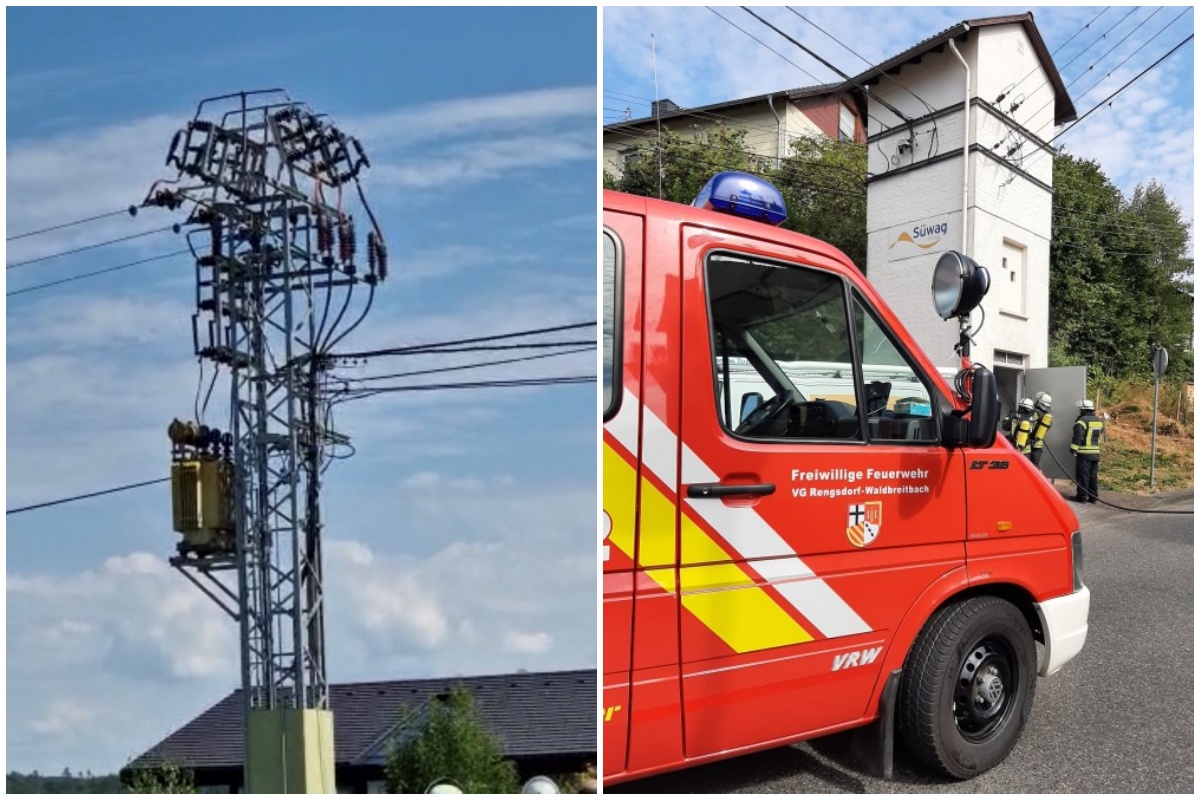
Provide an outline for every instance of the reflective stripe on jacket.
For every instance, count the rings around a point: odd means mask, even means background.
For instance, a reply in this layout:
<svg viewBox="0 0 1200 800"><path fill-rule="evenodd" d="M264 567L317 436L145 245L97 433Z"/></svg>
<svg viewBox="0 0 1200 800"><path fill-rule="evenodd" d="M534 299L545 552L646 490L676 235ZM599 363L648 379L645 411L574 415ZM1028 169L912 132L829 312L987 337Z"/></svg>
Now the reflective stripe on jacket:
<svg viewBox="0 0 1200 800"><path fill-rule="evenodd" d="M1072 441L1070 448L1075 455L1099 455L1100 451L1099 440L1104 431L1104 422L1093 414L1087 413L1082 415L1074 422Z"/></svg>

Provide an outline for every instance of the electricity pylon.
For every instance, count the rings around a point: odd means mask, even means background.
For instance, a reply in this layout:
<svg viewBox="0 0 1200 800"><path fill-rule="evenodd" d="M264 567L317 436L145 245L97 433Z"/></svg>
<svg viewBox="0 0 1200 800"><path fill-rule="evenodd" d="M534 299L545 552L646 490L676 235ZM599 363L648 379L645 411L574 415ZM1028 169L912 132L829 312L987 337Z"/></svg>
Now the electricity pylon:
<svg viewBox="0 0 1200 800"><path fill-rule="evenodd" d="M174 135L165 164L178 168L177 179L152 185L144 204L189 209L187 239L195 260L196 310L192 317L194 353L213 367L209 396L222 369L228 380L228 427L205 426L197 392L197 420L171 424L175 529L184 535L170 563L239 623L245 727L244 792L334 792L333 729L328 693L321 544L320 479L330 457L349 440L333 431L326 377L331 349L362 322L387 271L387 248L357 178L369 164L358 141L277 89L212 97L201 102L193 119ZM365 265L359 262L352 203L370 218ZM236 574L233 588L221 575Z"/></svg>

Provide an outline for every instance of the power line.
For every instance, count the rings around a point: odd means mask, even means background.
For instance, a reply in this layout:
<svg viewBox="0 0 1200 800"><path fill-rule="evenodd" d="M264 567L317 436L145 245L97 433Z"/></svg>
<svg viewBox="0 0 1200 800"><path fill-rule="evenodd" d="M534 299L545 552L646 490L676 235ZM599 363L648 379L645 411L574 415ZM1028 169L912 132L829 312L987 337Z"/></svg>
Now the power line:
<svg viewBox="0 0 1200 800"><path fill-rule="evenodd" d="M1086 113L1044 143L1044 147L1032 155L1026 169L1038 159L1048 154L1055 155L1059 152L1048 146L1054 141L1072 132L1096 111L1108 104L1118 95L1146 74L1158 66L1177 51L1194 38L1194 34L1190 34L1164 55L1144 69L1125 84L1094 106Z"/></svg>
<svg viewBox="0 0 1200 800"><path fill-rule="evenodd" d="M1127 41L1142 27L1161 11L1163 7L1159 7L1153 11L1150 15L1142 20L1130 31L1123 37L1117 40L1117 42L1083 71L1068 83L1065 87L1068 89L1081 79L1085 75L1092 70L1118 47L1126 41Z"/></svg>
<svg viewBox="0 0 1200 800"><path fill-rule="evenodd" d="M591 346L551 353L488 361L462 365L409 371L384 375L365 376L342 380L362 382L420 375L464 370L550 358L580 353L595 350L596 344L592 341Z"/></svg>
<svg viewBox="0 0 1200 800"><path fill-rule="evenodd" d="M1107 72L1105 76L1079 95L1080 100L1084 98L1109 76L1127 62L1169 28L1190 9L1185 7L1183 11L1152 36L1140 45L1118 64ZM1118 46L1124 42L1157 12L1156 10L1152 15L1144 20L1100 58L1064 87L1064 91L1076 82L1101 61ZM1032 125L1033 119L1058 98L1063 93L1056 93L1051 98L1028 117L1027 122ZM1046 128L1054 124L1053 117L1048 123L1040 127L1034 134L1040 137Z"/></svg>
<svg viewBox="0 0 1200 800"><path fill-rule="evenodd" d="M826 83L818 79L802 67L789 59L743 28L719 13L711 7L705 7L720 19L743 33L765 48L796 68L806 75L818 85Z"/></svg>
<svg viewBox="0 0 1200 800"><path fill-rule="evenodd" d="M30 264L37 263L110 245L175 229L175 225L138 233L76 248L6 265L6 269L12 269Z"/></svg>
<svg viewBox="0 0 1200 800"><path fill-rule="evenodd" d="M597 323L593 321L519 331L508 333L399 347L374 350L331 354L331 357L338 359L351 359L368 358L384 355L399 355L447 352L463 352L464 350L447 350L442 348L503 340L535 335L594 327ZM553 343L557 346L567 346L575 344L588 344L588 342Z"/></svg>
<svg viewBox="0 0 1200 800"><path fill-rule="evenodd" d="M853 83L850 76L816 53L747 7L742 5L742 9L794 45L798 47L832 71L857 88L863 88ZM891 104L879 97L874 97L878 102L899 118L911 125L913 120ZM880 121L881 127L889 128Z"/></svg>
<svg viewBox="0 0 1200 800"><path fill-rule="evenodd" d="M126 269L135 266L189 253L189 250L184 249L160 255L142 259L106 268L32 286L12 291L6 293L6 297L14 296L55 286L99 275Z"/></svg>
<svg viewBox="0 0 1200 800"><path fill-rule="evenodd" d="M798 70L802 72L818 85L821 85L827 82L822 82L822 80L818 80L816 76L801 66L797 64L797 62L787 58L787 56L781 53L759 38L733 21L732 19L727 19L716 12L712 6L706 6L708 10L713 12L720 19L724 22L731 25L756 42L773 53L786 61ZM869 119L875 120L879 124L882 131L887 131L889 126L883 124L883 120L874 115L869 112L865 112ZM775 27L767 23L770 29ZM753 16L757 17L757 14L750 12ZM744 11L749 11L748 8L743 8ZM777 27L775 32L781 32ZM786 33L780 35L787 37ZM835 67L834 72L839 72Z"/></svg>
<svg viewBox="0 0 1200 800"><path fill-rule="evenodd" d="M122 214L128 213L132 216L136 216L137 209L135 205L128 208L104 213L72 221L6 237L6 241L13 241L35 236L46 233Z"/></svg>
<svg viewBox="0 0 1200 800"><path fill-rule="evenodd" d="M870 67L876 66L873 63L835 37L830 33L793 8L787 7L791 12L812 26L865 63ZM924 105L927 111L932 114L936 111L929 103L885 71L882 75L894 83Z"/></svg>
<svg viewBox="0 0 1200 800"><path fill-rule="evenodd" d="M1038 70L1041 65L1040 62L1035 62L1035 66L1024 76L1020 80L1004 91L998 96L995 102L997 106L1006 97L1016 92L1020 85ZM1106 7L1064 42L1051 52L1051 56L1059 52L1077 36L1085 30L1089 29L1091 25L1112 7Z"/></svg>
<svg viewBox="0 0 1200 800"><path fill-rule="evenodd" d="M340 396L333 402L347 402L387 393L477 389L486 388L505 388L538 387L595 383L597 379L595 375L577 375L569 376L455 383L417 385L356 389L352 389L334 393Z"/></svg>
<svg viewBox="0 0 1200 800"><path fill-rule="evenodd" d="M146 486L167 482L170 478L157 479L130 484L100 491L77 495L22 507L7 510L5 515L11 515L91 498L125 491Z"/></svg>
<svg viewBox="0 0 1200 800"><path fill-rule="evenodd" d="M1134 56L1156 39L1192 8L1186 7L1183 11L1174 18L1152 36L1140 45L1119 63L1111 69L1099 80L1080 95L1081 98L1085 97L1094 90L1117 70L1121 68L1126 63Z"/></svg>
<svg viewBox="0 0 1200 800"><path fill-rule="evenodd" d="M1080 125L1094 112L1108 103L1114 98L1142 77L1167 59L1194 38L1194 34L1190 34L1164 55L1139 73L1133 78L1095 106L1069 126L1046 142L1047 145L1070 132Z"/></svg>

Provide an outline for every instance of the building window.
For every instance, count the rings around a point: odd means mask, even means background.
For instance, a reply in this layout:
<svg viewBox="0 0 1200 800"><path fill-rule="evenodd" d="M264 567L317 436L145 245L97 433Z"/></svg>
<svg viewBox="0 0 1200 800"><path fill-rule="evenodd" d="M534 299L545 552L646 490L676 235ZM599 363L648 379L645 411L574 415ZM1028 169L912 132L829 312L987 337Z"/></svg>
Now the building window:
<svg viewBox="0 0 1200 800"><path fill-rule="evenodd" d="M999 280L1000 309L1002 313L1024 317L1026 313L1027 273L1027 247L1006 238L1003 241Z"/></svg>
<svg viewBox="0 0 1200 800"><path fill-rule="evenodd" d="M854 113L851 108L844 104L839 102L839 141L855 141L855 118Z"/></svg>
<svg viewBox="0 0 1200 800"><path fill-rule="evenodd" d="M619 326L621 322L619 313L618 288L620 281L620 253L614 234L607 230L602 234L603 244L603 268L602 371L604 419L608 420L616 413L619 399L619 372L620 368L619 349L620 345Z"/></svg>
<svg viewBox="0 0 1200 800"><path fill-rule="evenodd" d="M799 439L862 440L843 281L826 273L717 253L707 259L706 271L717 393L717 415L727 431L745 439L794 440Z"/></svg>

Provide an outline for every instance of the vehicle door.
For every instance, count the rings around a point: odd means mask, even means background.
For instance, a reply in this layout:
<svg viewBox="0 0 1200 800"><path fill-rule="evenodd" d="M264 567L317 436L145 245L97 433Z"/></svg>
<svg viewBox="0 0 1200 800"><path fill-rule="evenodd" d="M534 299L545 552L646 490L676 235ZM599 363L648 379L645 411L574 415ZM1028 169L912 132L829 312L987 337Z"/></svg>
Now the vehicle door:
<svg viewBox="0 0 1200 800"><path fill-rule="evenodd" d="M849 279L830 270L833 256L698 228L684 228L682 264L683 391L680 458L680 636L687 758L815 733L863 718L892 630L926 585L963 562L965 514L962 457L938 444L939 391L904 352L895 318L871 305Z"/></svg>
<svg viewBox="0 0 1200 800"><path fill-rule="evenodd" d="M605 304L603 475L604 518L603 565L604 695L603 700L604 774L611 775L676 763L682 759L682 727L679 697L678 630L675 555L676 528L674 451L663 448L659 429L644 422L646 404L662 409L668 395L678 397L678 336L668 337L664 328L679 325L664 318L664 313L678 314L678 301L665 305L663 275L677 274L678 249L670 249L674 237L648 237L660 245L647 244L646 218L608 211L603 232ZM654 274L647 279L645 261L652 253L656 259Z"/></svg>

